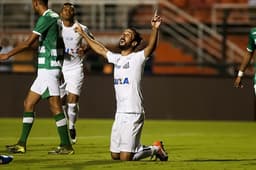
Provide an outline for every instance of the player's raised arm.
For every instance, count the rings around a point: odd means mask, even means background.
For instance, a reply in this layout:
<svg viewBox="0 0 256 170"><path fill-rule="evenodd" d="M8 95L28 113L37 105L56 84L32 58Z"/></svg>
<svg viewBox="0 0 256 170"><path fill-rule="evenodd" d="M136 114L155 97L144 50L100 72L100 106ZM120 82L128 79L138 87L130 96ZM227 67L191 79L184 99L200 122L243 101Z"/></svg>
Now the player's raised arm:
<svg viewBox="0 0 256 170"><path fill-rule="evenodd" d="M149 57L151 54L155 49L157 45L158 37L158 30L160 26L161 22L161 20L162 20L160 16L158 16L157 11L158 10L156 10L153 17L151 21L152 29L151 34L149 40L149 42L147 46L144 50L144 53L146 57Z"/></svg>
<svg viewBox="0 0 256 170"><path fill-rule="evenodd" d="M36 40L37 40L39 36L37 34L31 33L31 34L28 38L28 39L20 43L13 49L9 52L5 54L0 54L0 61L3 61L8 59L16 54L17 54L32 46Z"/></svg>
<svg viewBox="0 0 256 170"><path fill-rule="evenodd" d="M75 31L76 31L80 34L81 34L88 44L92 49L93 50L98 54L105 57L106 59L106 55L109 50L103 45L99 42L91 38L88 34L83 31L82 27L78 24L77 25L75 29Z"/></svg>

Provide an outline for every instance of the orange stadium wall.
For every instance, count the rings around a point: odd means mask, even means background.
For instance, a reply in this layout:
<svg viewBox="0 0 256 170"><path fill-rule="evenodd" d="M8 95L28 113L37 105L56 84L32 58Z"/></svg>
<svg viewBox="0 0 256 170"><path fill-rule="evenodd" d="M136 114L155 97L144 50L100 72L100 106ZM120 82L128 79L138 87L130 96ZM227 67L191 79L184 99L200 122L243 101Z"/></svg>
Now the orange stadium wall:
<svg viewBox="0 0 256 170"><path fill-rule="evenodd" d="M146 114L146 119L166 119L203 120L255 120L254 107L254 98L251 78L245 78L245 83L246 87L243 89L234 89L232 86L233 82L233 78L204 77L174 76L150 76L144 75L143 84L142 82ZM80 108L80 118L114 118L115 102L112 81L112 76L88 75L85 80L85 84L81 95ZM18 75L8 74L2 74L0 77L1 86L0 90L1 96L0 101L1 105L0 114L1 117L21 117L23 109L23 101L35 76L28 74L22 74ZM46 101L41 101L36 108L37 117L51 117L51 115Z"/></svg>

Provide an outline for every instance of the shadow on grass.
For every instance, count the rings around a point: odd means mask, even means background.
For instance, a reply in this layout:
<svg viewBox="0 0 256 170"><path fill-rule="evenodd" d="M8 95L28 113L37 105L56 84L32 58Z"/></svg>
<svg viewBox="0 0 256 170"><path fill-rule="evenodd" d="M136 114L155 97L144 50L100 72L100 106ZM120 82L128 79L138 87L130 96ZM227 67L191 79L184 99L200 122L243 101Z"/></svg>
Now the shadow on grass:
<svg viewBox="0 0 256 170"><path fill-rule="evenodd" d="M100 166L111 167L113 165L124 164L128 161L122 161L116 160L116 161L109 159L111 160L93 160L85 161L73 162L60 165L61 164L56 165L52 165L43 167L41 168L50 169L59 169L68 167L75 170L84 168L85 167L96 166ZM150 163L150 162L155 164L156 161L150 160L143 160L139 161L130 161L136 164L137 163L142 164L146 164Z"/></svg>
<svg viewBox="0 0 256 170"><path fill-rule="evenodd" d="M42 167L40 168L51 169L59 169L68 167L75 170L85 168L83 167L96 166L103 166L101 165L106 166L116 164L122 163L122 161L105 160L92 160L88 161L83 161L67 163L60 165L62 164L48 166Z"/></svg>
<svg viewBox="0 0 256 170"><path fill-rule="evenodd" d="M256 159L196 159L192 160L185 160L181 162L236 162L251 161L256 161Z"/></svg>
<svg viewBox="0 0 256 170"><path fill-rule="evenodd" d="M54 158L48 159L32 158L31 157L27 158L28 157L22 157L24 158L19 157L19 159L16 159L15 156L17 157L20 156L24 156L24 154L22 155L23 154L18 154L17 156L17 153L14 157L14 161L12 161L18 164L25 164L25 165L38 163L43 164L44 162L48 164L49 163L53 162L54 163L58 161L62 161L59 159L52 159Z"/></svg>

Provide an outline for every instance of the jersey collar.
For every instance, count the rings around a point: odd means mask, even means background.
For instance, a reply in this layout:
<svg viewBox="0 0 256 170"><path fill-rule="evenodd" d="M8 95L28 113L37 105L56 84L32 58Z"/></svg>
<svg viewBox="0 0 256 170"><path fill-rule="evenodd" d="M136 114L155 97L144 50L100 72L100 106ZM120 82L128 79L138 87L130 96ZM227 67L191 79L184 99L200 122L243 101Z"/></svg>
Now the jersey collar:
<svg viewBox="0 0 256 170"><path fill-rule="evenodd" d="M47 15L45 14L51 10L52 9L47 9L43 14L42 16Z"/></svg>

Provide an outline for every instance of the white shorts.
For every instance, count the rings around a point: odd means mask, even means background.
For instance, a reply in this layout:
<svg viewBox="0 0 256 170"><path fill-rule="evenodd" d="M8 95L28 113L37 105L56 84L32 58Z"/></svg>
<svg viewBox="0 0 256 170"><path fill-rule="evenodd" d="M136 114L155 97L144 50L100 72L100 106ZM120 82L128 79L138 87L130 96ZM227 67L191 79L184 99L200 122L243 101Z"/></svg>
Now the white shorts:
<svg viewBox="0 0 256 170"><path fill-rule="evenodd" d="M127 152L136 153L138 149L140 146L140 142L141 134L145 118L144 113L116 113L115 120L112 127L111 137L110 146L110 151L114 153Z"/></svg>
<svg viewBox="0 0 256 170"><path fill-rule="evenodd" d="M60 86L61 96L62 97L67 94L70 93L74 94L79 96L81 92L82 87L84 78L84 73L82 68L75 68L77 69L67 70L63 70L64 83Z"/></svg>
<svg viewBox="0 0 256 170"><path fill-rule="evenodd" d="M60 70L58 69L54 69L50 70L46 69L38 69L37 74L37 76L32 85L30 89L32 91L40 95L41 95L42 98L46 98L52 96L58 96L60 95L59 84Z"/></svg>

